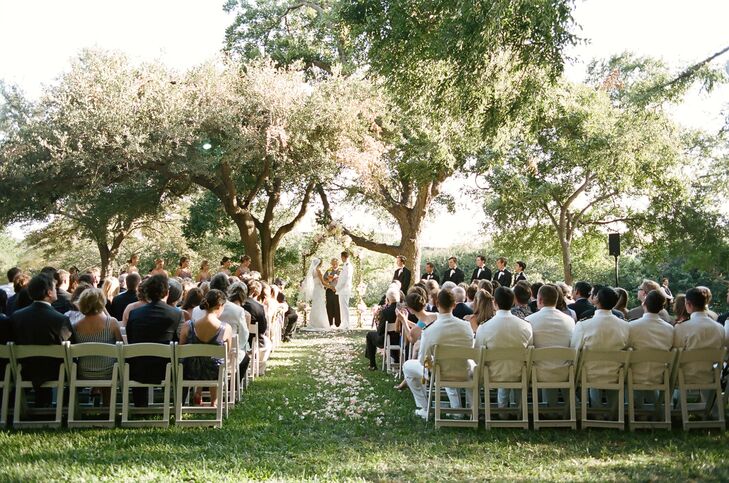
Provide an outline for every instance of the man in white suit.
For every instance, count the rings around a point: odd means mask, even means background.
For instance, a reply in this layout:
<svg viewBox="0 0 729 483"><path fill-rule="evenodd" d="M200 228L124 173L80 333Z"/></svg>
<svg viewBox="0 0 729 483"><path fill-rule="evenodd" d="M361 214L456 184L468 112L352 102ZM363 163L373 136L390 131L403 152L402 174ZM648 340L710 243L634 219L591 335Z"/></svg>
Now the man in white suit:
<svg viewBox="0 0 729 483"><path fill-rule="evenodd" d="M418 360L412 359L403 364L403 371L405 379L413 395L417 408L415 414L425 419L427 412L427 390L423 382L423 378L428 376L424 369L425 361L431 358L434 346L438 344L471 348L473 344L473 333L469 323L453 316L452 311L455 305L455 301L452 291L445 289L439 291L437 303L439 312L437 318L422 334ZM471 368L467 364L460 367L442 367L443 372L448 375L466 375ZM452 408L461 408L461 401L457 390L453 388L445 388Z"/></svg>
<svg viewBox="0 0 729 483"><path fill-rule="evenodd" d="M354 268L349 261L349 254L346 250L341 253L342 266L340 274L335 287L336 292L338 296L341 316L341 323L340 328L344 330L349 330L349 302L352 291L352 283L354 271Z"/></svg>

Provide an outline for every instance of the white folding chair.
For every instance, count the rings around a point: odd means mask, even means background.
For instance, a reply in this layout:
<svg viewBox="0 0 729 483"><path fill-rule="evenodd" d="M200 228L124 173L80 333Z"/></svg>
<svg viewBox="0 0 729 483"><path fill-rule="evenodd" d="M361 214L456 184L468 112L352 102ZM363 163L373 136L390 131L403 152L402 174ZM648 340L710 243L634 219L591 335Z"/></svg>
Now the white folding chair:
<svg viewBox="0 0 729 483"><path fill-rule="evenodd" d="M615 428L624 430L625 426L624 416L625 410L625 371L629 361L630 352L625 350L603 351L583 349L579 357L580 362L578 371L581 389L581 428L594 427ZM588 394L589 389L617 391L618 395L615 401L617 405L617 420L588 419L588 404L589 399ZM611 382L602 382L594 380L594 374L591 374L589 363L595 363L599 365L610 364L616 366L615 375ZM604 408L594 406L589 409L591 413L609 414L615 409L610 407ZM593 403L600 404L600 400Z"/></svg>
<svg viewBox="0 0 729 483"><path fill-rule="evenodd" d="M231 339L231 343L227 361L228 366L227 371L227 382L228 386L227 391L227 406L234 406L240 398L240 377L238 373L239 368L238 364L239 344L239 338L238 334L234 334Z"/></svg>
<svg viewBox="0 0 729 483"><path fill-rule="evenodd" d="M531 353L532 373L531 377L533 420L534 429L538 430L543 427L569 427L573 429L577 428L576 407L576 370L578 355L577 349L561 347L550 347L546 348L534 348ZM561 389L565 405L561 407L550 407L547 399L545 408L540 405L540 396L541 390L554 391ZM545 377L543 381L539 379L538 374L541 364L549 364L548 368L559 365L564 366L567 374L565 378ZM542 419L539 412L552 413L564 413L567 418L559 419Z"/></svg>
<svg viewBox="0 0 729 483"><path fill-rule="evenodd" d="M122 346L120 363L123 370L122 389L122 414L121 427L169 427L173 375L172 371L174 356L173 343L168 344L148 343L137 343ZM139 357L156 357L165 359L169 361L166 365L164 379L158 383L145 383L131 380L129 360ZM130 408L129 393L132 388L144 388L153 389L159 387L163 388L163 399L161 405L151 401L148 407ZM161 415L161 419L129 419L134 414L142 414L146 415L155 414Z"/></svg>
<svg viewBox="0 0 729 483"><path fill-rule="evenodd" d="M258 324L248 323L248 329L253 341L251 345L251 355L248 370L252 382L259 374L260 359L261 358L259 344L259 339Z"/></svg>
<svg viewBox="0 0 729 483"><path fill-rule="evenodd" d="M0 363L5 366L0 383L0 391L2 391L2 397L0 405L0 428L6 426L8 417L10 394L13 388L13 384L12 374L14 370L11 352L13 343L11 342L5 345L0 345Z"/></svg>
<svg viewBox="0 0 729 483"><path fill-rule="evenodd" d="M11 354L15 371L15 399L13 421L13 428L40 427L61 427L63 412L63 396L66 379L66 349L65 344L61 345L20 345L14 344L11 348ZM56 389L56 405L53 419L37 420L25 420L21 418L24 412L40 414L48 412L43 410L32 410L24 406L24 390L33 387L33 382L23 380L22 371L23 360L38 357L60 360L57 378L41 384L40 388Z"/></svg>
<svg viewBox="0 0 729 483"><path fill-rule="evenodd" d="M482 349L482 353L480 366L483 377L485 420L486 430L495 427L512 427L529 429L528 391L529 385L529 377L531 362L531 347L517 347L515 348L491 349ZM516 411L517 420L496 420L492 418L492 412L496 412L502 415L515 412L514 408L492 408L490 400L490 393L492 389L516 389L521 391L520 408ZM504 381L491 379L490 368L494 363L500 363L509 361L520 364L520 376L515 380ZM519 409L521 413L521 418L518 417Z"/></svg>
<svg viewBox="0 0 729 483"><path fill-rule="evenodd" d="M183 345L175 344L174 355L176 374L175 421L176 425L185 426L199 426L222 427L223 413L227 404L227 362L228 350L225 345L220 346L208 344L189 344ZM185 380L183 359L190 357L205 357L222 359L223 363L219 365L217 378L210 380ZM217 388L216 401L216 406L212 405L208 407L190 405L185 405L183 399L184 389L189 388L188 395L189 397L197 387ZM183 414L212 413L216 414L214 419L183 419Z"/></svg>
<svg viewBox="0 0 729 483"><path fill-rule="evenodd" d="M70 368L69 391L68 427L115 427L117 409L116 404L117 390L119 386L119 359L123 344L121 341L116 344L98 343L89 343L73 344L68 346L67 357L67 363ZM106 410L107 419L81 419L80 416L85 413L92 414L99 414L104 412L104 408L96 408L92 407L84 408L77 402L77 390L84 387L94 387L109 388L110 392L109 406ZM97 380L78 379L78 365L77 360L84 357L106 357L114 360L111 377L107 379Z"/></svg>
<svg viewBox="0 0 729 483"><path fill-rule="evenodd" d="M677 348L670 351L646 349L631 351L628 369L627 383L628 397L628 430L633 431L637 428L672 429L671 417L672 377L673 369L678 353ZM663 403L663 419L660 418L660 408L659 399L653 397L651 415L657 418L653 421L636 421L636 408L635 391L650 391L654 393L662 393ZM643 382L637 383L634 376L634 369L643 364L650 364L649 368L656 366L653 375L660 378L662 382L654 383ZM646 411L639 411L645 415Z"/></svg>
<svg viewBox="0 0 729 483"><path fill-rule="evenodd" d="M435 427L448 426L478 428L479 420L479 389L480 383L479 364L482 350L462 347L434 345L433 374L435 397ZM446 408L441 404L442 392L445 388L464 389L471 394L465 399L470 401L470 408ZM463 365L464 369L461 374L446 373L445 366ZM470 414L470 419L453 419L443 418L443 412L461 415ZM471 375L466 368L473 365L473 370Z"/></svg>
<svg viewBox="0 0 729 483"><path fill-rule="evenodd" d="M701 349L681 351L678 357L677 367L678 385L683 429L687 431L693 428L725 428L725 414L724 402L721 385L721 375L726 349ZM685 374L686 364L692 364L694 371L697 364L705 366L706 381L688 380ZM715 398L698 403L688 404L688 391L715 392ZM695 421L689 419L690 413L703 412L703 419ZM710 419L713 407L718 407L718 419Z"/></svg>
<svg viewBox="0 0 729 483"><path fill-rule="evenodd" d="M396 369L395 375L400 376L403 362L402 339L401 339L400 344L392 344L390 339L391 333L398 333L396 323L386 323L385 336L383 346L383 355L382 366L384 371L391 373ZM393 352L397 352L399 362L395 363L392 357Z"/></svg>

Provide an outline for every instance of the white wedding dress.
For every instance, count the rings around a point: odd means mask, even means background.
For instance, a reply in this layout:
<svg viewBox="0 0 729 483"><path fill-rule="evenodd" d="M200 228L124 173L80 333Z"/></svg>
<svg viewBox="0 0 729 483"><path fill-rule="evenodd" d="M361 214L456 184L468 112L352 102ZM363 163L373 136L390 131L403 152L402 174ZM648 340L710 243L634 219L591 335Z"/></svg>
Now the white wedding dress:
<svg viewBox="0 0 729 483"><path fill-rule="evenodd" d="M319 277L317 271L319 263L319 259L314 259L304 283L304 290L307 301L310 301L311 307L308 324L303 330L316 331L321 331L330 330L326 307L326 303L325 290Z"/></svg>

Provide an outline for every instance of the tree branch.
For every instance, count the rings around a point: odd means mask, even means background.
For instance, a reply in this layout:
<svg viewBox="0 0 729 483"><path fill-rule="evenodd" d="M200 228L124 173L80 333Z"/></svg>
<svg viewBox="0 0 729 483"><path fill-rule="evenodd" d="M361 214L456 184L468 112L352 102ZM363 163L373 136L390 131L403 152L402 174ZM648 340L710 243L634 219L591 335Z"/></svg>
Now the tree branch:
<svg viewBox="0 0 729 483"><path fill-rule="evenodd" d="M311 195L314 190L314 183L310 182L306 189L304 196L301 202L299 211L296 215L290 222L283 225L277 230L272 240L272 244L275 248L283 237L288 233L295 228L295 227L307 213Z"/></svg>

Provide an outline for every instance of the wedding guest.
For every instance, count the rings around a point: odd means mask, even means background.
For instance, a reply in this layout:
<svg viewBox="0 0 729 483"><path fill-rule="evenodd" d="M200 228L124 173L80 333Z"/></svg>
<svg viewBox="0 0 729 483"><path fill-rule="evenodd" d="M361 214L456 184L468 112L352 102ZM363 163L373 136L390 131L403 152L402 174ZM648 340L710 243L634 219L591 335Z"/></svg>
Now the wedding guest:
<svg viewBox="0 0 729 483"><path fill-rule="evenodd" d="M207 281L209 281L210 277L209 268L209 264L208 260L203 260L197 275L195 278L196 282L201 283Z"/></svg>
<svg viewBox="0 0 729 483"><path fill-rule="evenodd" d="M657 282L645 279L638 288L637 295L639 301L641 305L629 310L627 320L635 320L643 316L643 309L642 304L648 292L655 290L662 290ZM664 308L659 314L662 319L670 323L671 319L667 311Z"/></svg>
<svg viewBox="0 0 729 483"><path fill-rule="evenodd" d="M507 287L511 287L512 283L512 273L506 268L507 264L507 259L504 257L499 257L496 261L497 270L494 274L492 281L498 282L502 286Z"/></svg>
<svg viewBox="0 0 729 483"><path fill-rule="evenodd" d="M175 273L175 276L184 279L189 279L193 277L189 269L190 264L190 260L188 256L184 256L180 258L178 267Z"/></svg>
<svg viewBox="0 0 729 483"><path fill-rule="evenodd" d="M496 311L493 296L488 292L484 290L479 290L476 294L474 299L473 314L465 316L465 320L469 322L474 334L477 332L479 326L492 319Z"/></svg>
<svg viewBox="0 0 729 483"><path fill-rule="evenodd" d="M155 265L151 271L148 273L153 276L156 275L162 275L166 277L169 277L168 272L164 269L165 264L164 260L162 258L159 258L155 259Z"/></svg>
<svg viewBox="0 0 729 483"><path fill-rule="evenodd" d="M425 266L425 271L422 275L421 279L428 281L433 280L438 283L440 283L439 279L435 271L435 265L431 262L427 262Z"/></svg>
<svg viewBox="0 0 729 483"><path fill-rule="evenodd" d="M589 301L595 308L597 304L597 298L600 291L605 286L599 285L593 285ZM594 316L596 309L594 308L583 312L582 319L588 319ZM611 312L614 316L624 320L624 314L612 307Z"/></svg>
<svg viewBox="0 0 729 483"><path fill-rule="evenodd" d="M712 298L712 292L708 287L704 286L697 286L696 289L703 291L706 297L706 312L709 317L713 320L718 320L718 314L709 308L711 304Z"/></svg>
<svg viewBox="0 0 729 483"><path fill-rule="evenodd" d="M406 259L407 258L399 254L396 258L396 269L393 276L393 280L396 280L400 282L402 291L405 292L410 288L411 278L411 273L409 269L405 266Z"/></svg>
<svg viewBox="0 0 729 483"><path fill-rule="evenodd" d="M109 311L110 315L119 321L123 318L126 307L138 301L137 294L138 287L141 282L141 277L137 272L127 274L126 281L127 289L125 292L121 293L114 298L111 304L111 310Z"/></svg>
<svg viewBox="0 0 729 483"><path fill-rule="evenodd" d="M484 290L488 292L493 295L494 290L494 286L492 282L489 280L480 280L478 283L478 287L480 290Z"/></svg>
<svg viewBox="0 0 729 483"><path fill-rule="evenodd" d="M527 282L527 278L524 272L526 268L526 263L522 261L517 261L514 268L515 270L513 275L513 279L512 284L514 286L521 281Z"/></svg>
<svg viewBox="0 0 729 483"><path fill-rule="evenodd" d="M453 316L452 311L455 305L455 301L452 291L443 288L438 295L438 315L436 321L431 324L421 337L420 351L417 359L408 360L403 365L403 373L414 398L416 406L416 415L425 418L427 414L427 391L423 381L425 370L425 362L432 358L434 345L440 345L459 346L470 349L473 345L473 335L470 324ZM444 377L467 377L471 369L470 364L442 366ZM452 408L461 408L461 402L458 390L451 388L445 388Z"/></svg>
<svg viewBox="0 0 729 483"><path fill-rule="evenodd" d="M471 308L473 309L474 301L476 294L478 291L478 286L475 284L470 284L466 289L466 305Z"/></svg>
<svg viewBox="0 0 729 483"><path fill-rule="evenodd" d="M58 312L64 314L68 311L73 309L74 307L71 303L71 295L68 291L70 283L70 274L68 271L60 269L55 272L54 277L56 282L57 300L52 305Z"/></svg>
<svg viewBox="0 0 729 483"><path fill-rule="evenodd" d="M521 281L512 288L515 298L514 305L511 309L511 313L521 319L523 319L532 314L532 312L528 305L531 298L531 289L527 281Z"/></svg>
<svg viewBox="0 0 729 483"><path fill-rule="evenodd" d="M72 310L70 310L64 314L69 318L71 324L74 324L83 318L83 314L80 312L78 304L81 296L85 291L91 288L95 288L90 283L84 282L79 282L71 297Z"/></svg>
<svg viewBox="0 0 729 483"><path fill-rule="evenodd" d="M442 283L451 282L457 285L463 282L465 278L463 271L457 266L457 257L450 257L448 260L448 264L449 268L445 270L443 276Z"/></svg>
<svg viewBox="0 0 729 483"><path fill-rule="evenodd" d="M227 347L230 343L232 335L231 327L220 319L225 307L228 302L224 293L217 289L211 289L200 304L199 308L204 314L195 320L191 320L184 325L180 334L180 345L191 344L207 344ZM220 365L224 363L224 359L205 357L189 357L184 359L184 378L190 380L217 380ZM211 406L217 407L217 388L210 387ZM200 404L202 388L198 387L194 396L195 403Z"/></svg>
<svg viewBox="0 0 729 483"><path fill-rule="evenodd" d="M456 304L452 312L453 316L463 320L465 316L473 314L473 310L465 303L466 299L466 291L461 287L459 286L452 289L453 294Z"/></svg>
<svg viewBox="0 0 729 483"><path fill-rule="evenodd" d="M491 270L485 266L485 257L482 255L478 255L476 258L476 267L472 273L471 282L477 282L481 280L491 280L492 276Z"/></svg>
<svg viewBox="0 0 729 483"><path fill-rule="evenodd" d="M380 309L377 330L368 332L366 336L366 348L365 355L369 360L369 369L373 371L377 369L376 359L377 357L377 348L384 347L387 325L396 323L396 307L400 300L400 289L394 286L390 286L386 293L386 304L381 311ZM399 331L387 333L392 344L398 344L400 336ZM392 353L393 359L399 360L399 353Z"/></svg>
<svg viewBox="0 0 729 483"><path fill-rule="evenodd" d="M159 274L152 276L144 282L143 287L144 295L148 303L130 311L126 327L127 340L130 344L144 342L166 344L178 340L177 336L181 317L177 310L166 303L169 290L168 280L166 276ZM168 361L154 357L140 357L130 360L130 376L132 380L147 383L159 383L165 376L165 368ZM147 407L147 388L133 388L132 393L135 406Z"/></svg>
<svg viewBox="0 0 729 483"><path fill-rule="evenodd" d="M568 305L568 307L574 311L578 320L582 319L585 312L594 309L594 306L588 301L592 291L592 287L588 282L580 281L575 284L573 291L574 295L574 303Z"/></svg>
<svg viewBox="0 0 729 483"><path fill-rule="evenodd" d="M115 297L118 296L120 288L118 279L115 277L107 277L103 282L102 287L102 291L104 295L106 302L105 309L107 313L111 314L112 310L112 304Z"/></svg>
<svg viewBox="0 0 729 483"><path fill-rule="evenodd" d="M4 290L9 298L13 296L15 293L13 286L13 283L15 276L21 273L21 269L17 267L13 267L6 272L6 276L8 283L1 286L0 285L0 289Z"/></svg>
<svg viewBox="0 0 729 483"><path fill-rule="evenodd" d="M627 320L628 314L627 305L629 296L626 290L619 287L615 289L618 294L619 298L614 310L618 311L622 313L624 318Z"/></svg>
<svg viewBox="0 0 729 483"><path fill-rule="evenodd" d="M572 287L568 285L564 282L556 282L556 286L560 289L567 305L573 304L574 300L572 297L572 291L573 293Z"/></svg>
<svg viewBox="0 0 729 483"><path fill-rule="evenodd" d="M26 289L33 302L28 307L16 310L10 318L15 345L59 345L66 341L75 342L70 321L66 316L59 313L50 305L57 299L55 280L42 273L32 278L28 283ZM22 369L23 379L32 381L36 397L36 406L45 407L51 404L52 394L50 389L40 387L44 382L57 379L61 360L41 357L34 357L23 360Z"/></svg>
<svg viewBox="0 0 729 483"><path fill-rule="evenodd" d="M90 342L112 344L122 340L120 328L117 320L104 312L106 303L103 291L96 288L89 288L81 294L78 302L80 312L85 316L73 325L73 330L77 344ZM80 357L77 364L78 370L77 375L79 379L87 380L110 379L112 375L113 366L116 360L112 358L97 356ZM108 405L110 400L110 388L99 388L105 405Z"/></svg>
<svg viewBox="0 0 729 483"><path fill-rule="evenodd" d="M243 310L243 323L238 322L238 312L230 310L230 314L226 314L225 309L221 316L221 320L226 321L231 320L234 324L238 323L238 325L229 324L234 334L238 334L238 355L239 373L242 379L245 376L250 362L250 357L247 352L249 345L250 332L248 326L251 322L252 318L250 313L246 312L243 308L248 296L248 286L242 282L235 282L227 288L228 302L237 306Z"/></svg>
<svg viewBox="0 0 729 483"><path fill-rule="evenodd" d="M185 315L185 320L192 320L192 313L194 308L199 306L204 298L203 292L199 287L195 287L189 290L185 298L181 307Z"/></svg>
<svg viewBox="0 0 729 483"><path fill-rule="evenodd" d="M539 289L544 285L542 282L536 282L531 284L530 288L531 292L531 296L530 301L528 305L531 313L535 313L539 310L537 302Z"/></svg>
<svg viewBox="0 0 729 483"><path fill-rule="evenodd" d="M79 277L78 273L71 273L69 269L70 276L69 277L69 285L67 291L68 293L72 294L75 290L78 285L79 281Z"/></svg>
<svg viewBox="0 0 729 483"><path fill-rule="evenodd" d="M557 302L556 303L555 308L560 311L571 317L575 322L578 320L576 314L574 310L569 308L567 304L567 301L564 295L562 290L557 284L551 286L554 286L558 292Z"/></svg>
<svg viewBox="0 0 729 483"><path fill-rule="evenodd" d="M264 306L258 300L261 294L263 288L261 283L256 280L250 279L247 284L248 290L248 297L243 305L244 310L251 315L251 324L257 325L258 333L258 341L253 340L254 336L252 333L249 337L249 346L257 343L261 353L261 362L264 363L270 353L271 347L271 340L265 335L268 328L268 322ZM260 365L265 368L265 363Z"/></svg>
<svg viewBox="0 0 729 483"><path fill-rule="evenodd" d="M31 277L27 274L20 272L15 275L13 279L13 295L9 297L8 302L5 313L9 318L16 309L17 301L21 291L23 291L29 282Z"/></svg>
<svg viewBox="0 0 729 483"><path fill-rule="evenodd" d="M690 315L686 309L685 302L685 294L680 294L675 297L673 305L673 312L675 315L674 325L678 325L690 319Z"/></svg>

